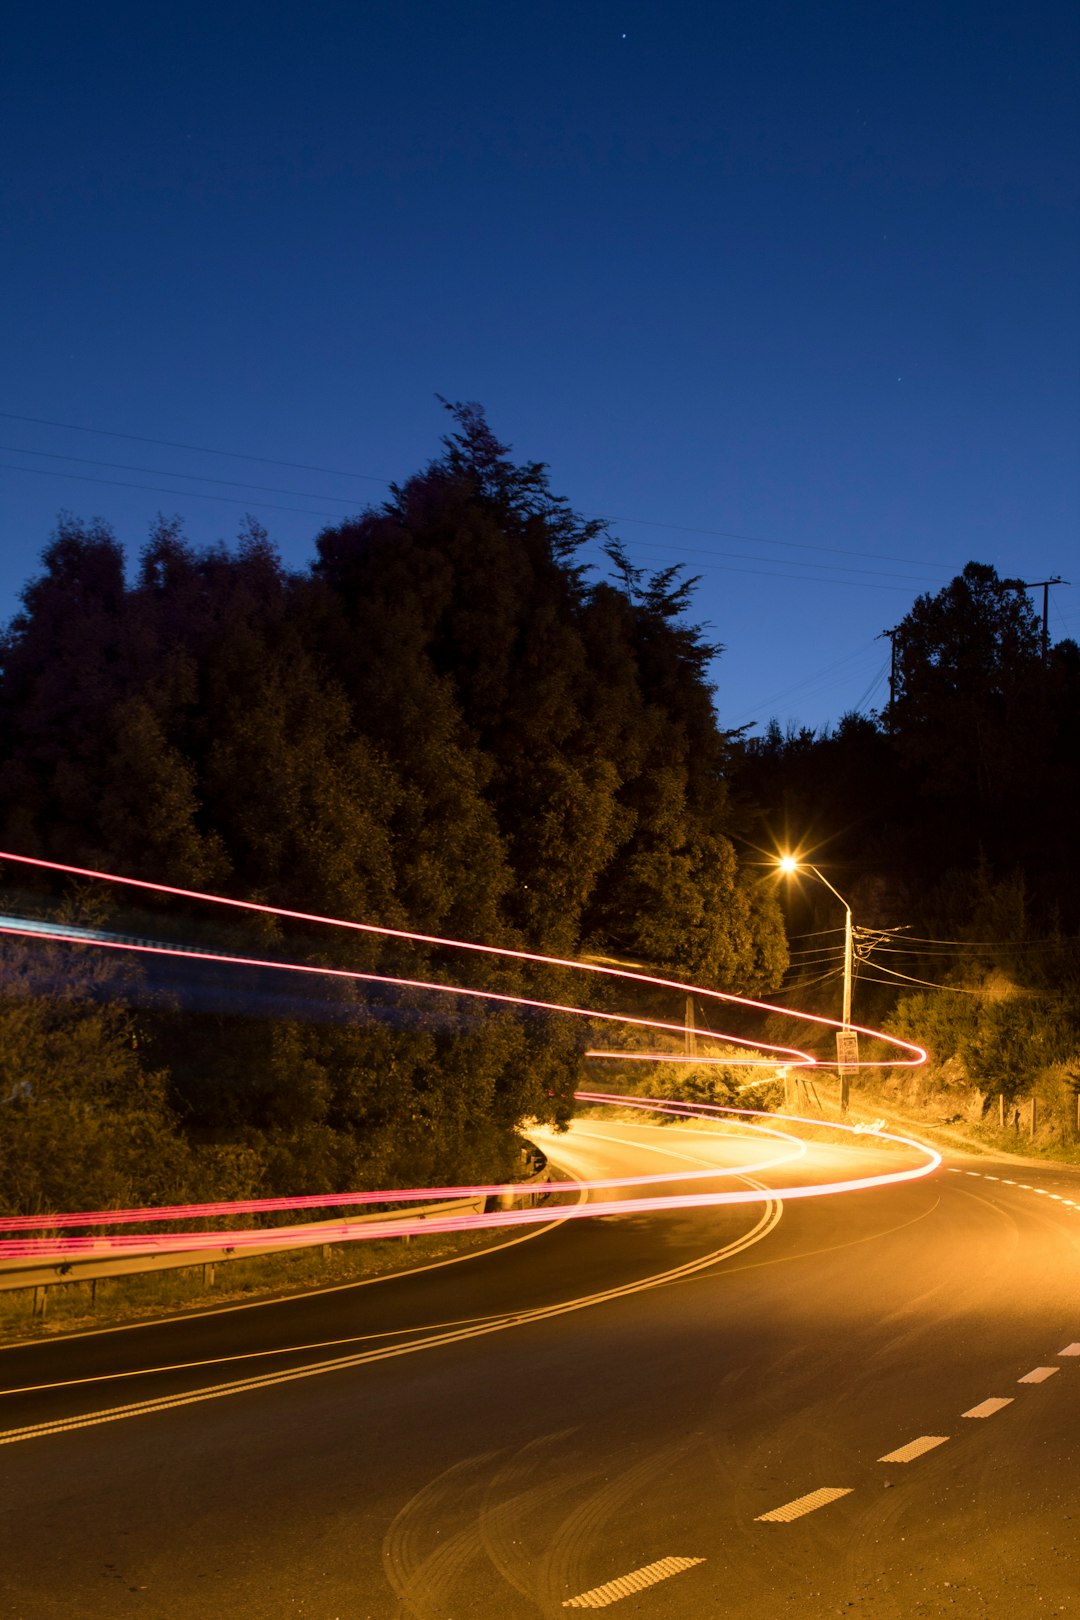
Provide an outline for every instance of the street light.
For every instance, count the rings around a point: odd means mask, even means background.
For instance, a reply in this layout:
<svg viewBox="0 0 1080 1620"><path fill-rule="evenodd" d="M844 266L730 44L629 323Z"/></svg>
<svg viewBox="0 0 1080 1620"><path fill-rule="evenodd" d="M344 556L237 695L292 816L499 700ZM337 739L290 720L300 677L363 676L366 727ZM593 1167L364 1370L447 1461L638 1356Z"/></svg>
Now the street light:
<svg viewBox="0 0 1080 1620"><path fill-rule="evenodd" d="M779 869L787 875L802 871L806 871L819 880L840 902L844 908L845 918L844 943L844 971L842 1033L846 1036L850 1030L851 1016L853 965L853 928L851 908L847 901L817 867L789 853L778 858ZM841 1085L841 1111L846 1113L848 1100L847 1061L842 1057L838 1063ZM850 1048L846 1040L842 1045L845 1052ZM838 1036L838 1055L841 1048L841 1042Z"/></svg>

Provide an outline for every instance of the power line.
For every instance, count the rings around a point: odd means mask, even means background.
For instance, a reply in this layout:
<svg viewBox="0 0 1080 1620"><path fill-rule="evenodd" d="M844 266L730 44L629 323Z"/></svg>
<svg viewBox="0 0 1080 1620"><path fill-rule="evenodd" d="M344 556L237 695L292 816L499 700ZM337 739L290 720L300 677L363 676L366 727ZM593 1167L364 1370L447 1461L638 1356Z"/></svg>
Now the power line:
<svg viewBox="0 0 1080 1620"><path fill-rule="evenodd" d="M874 961L871 965L878 968L880 972L891 976L886 979L880 979L871 974L860 971L858 978L887 985L896 989L895 979L918 986L951 993L958 993L979 996L983 993L979 990L974 990L927 981L895 972Z"/></svg>
<svg viewBox="0 0 1080 1620"><path fill-rule="evenodd" d="M339 521L348 516L349 512L332 512L297 508L261 499L244 499L194 490L180 490L163 486L139 484L108 478L99 478L58 469L35 468L9 463L0 463L0 471L13 471L45 477L56 477L110 487L190 498L289 513L312 517L322 517ZM867 581L834 578L826 579L755 569L729 567L722 563L701 564L706 571L715 571L782 580L854 588L881 589L903 591L905 587ZM230 487L246 488L254 492L274 487L254 485L202 475L172 471L165 474L191 480L226 484ZM144 472L151 476L158 470L99 461L88 458L55 455L55 459L75 462L81 464ZM282 491L296 494L302 498L333 501L347 508L351 505L345 498L321 493ZM30 450L16 450L12 447L0 446L5 453L30 454L39 456L54 455L53 453ZM783 559L765 559L784 567ZM300 464L280 463L285 466L296 466Z"/></svg>
<svg viewBox="0 0 1080 1620"><path fill-rule="evenodd" d="M834 672L860 659L864 659L873 647L873 642L862 644L860 647L825 666L815 673L787 688L775 693L753 707L740 711L730 723L734 725L749 719L782 700L803 692Z"/></svg>
<svg viewBox="0 0 1080 1620"><path fill-rule="evenodd" d="M861 697L852 707L852 712L857 713L861 712L870 699L877 691L885 677L889 666L886 662L881 668Z"/></svg>
<svg viewBox="0 0 1080 1620"><path fill-rule="evenodd" d="M860 569L846 564L817 564L801 559L790 560L790 565L811 567L821 571L860 574L875 578L899 579L915 584L936 582L945 576L939 571L931 575L910 576L889 571ZM651 542L655 550L678 552L681 556L722 557L738 560L764 561L779 566L787 566L789 559L733 553L716 549L664 545L660 542ZM847 556L855 556L868 561L871 554L840 552L836 548L804 546L800 549ZM632 519L605 519L610 524L636 521ZM757 543L776 546L790 543L774 541L761 541ZM673 529L679 529L679 525L669 525Z"/></svg>
<svg viewBox="0 0 1080 1620"><path fill-rule="evenodd" d="M905 930L903 936L905 943L920 943L933 945L975 949L1009 950L1018 949L1053 949L1080 944L1080 939L1058 940L975 941L969 940L943 939L911 935Z"/></svg>
<svg viewBox="0 0 1080 1620"><path fill-rule="evenodd" d="M810 933L789 933L789 940L814 940L824 933L844 933L844 928L841 924L838 928L811 928Z"/></svg>
<svg viewBox="0 0 1080 1620"><path fill-rule="evenodd" d="M347 498L308 491L298 491L294 489L254 484L233 480L216 478L209 475L185 473L173 470L112 462L51 452L24 449L16 446L0 445L0 452L11 454L31 454L38 458L75 463L79 465L138 473L154 476L176 476L189 481L217 483L230 487L266 493L290 495L311 500L325 500L344 505L351 505Z"/></svg>
<svg viewBox="0 0 1080 1620"><path fill-rule="evenodd" d="M236 460L376 483L388 488L392 481L382 476L337 468L332 468L201 445L103 429L0 410L0 419L166 448ZM606 523L628 524L725 539L732 539L781 549L849 557L876 562L895 562L908 565L925 566L925 559L916 559L806 543L775 540L730 531L629 517L603 518ZM778 557L743 557L739 554L719 554L732 556L737 560L765 561L784 568L786 560ZM814 582L785 574L770 574L762 572L761 577L795 578L797 582ZM306 498L336 500L341 497L312 494ZM31 450L13 452L43 455L52 453ZM873 588L898 590L899 586L878 585ZM201 476L181 473L165 475L192 478ZM56 456L59 459L81 461L86 458ZM700 553L705 556L716 556L715 550ZM751 572L747 570L727 569L726 572ZM858 582L846 580L836 582L852 585ZM830 565L804 564L808 566L825 568ZM659 549L682 550L677 547L665 548L660 544ZM165 494L179 492L154 490ZM889 578L908 578L890 574ZM215 482L231 482L226 480L207 480ZM847 570L869 573L869 570ZM117 487L138 487L121 484Z"/></svg>
<svg viewBox="0 0 1080 1620"><path fill-rule="evenodd" d="M731 531L720 531L708 528L621 516L613 516L604 520L610 523L627 523L681 532L795 549L823 552L866 559L897 562L915 566L924 566L926 560L857 551L825 546L816 546L805 543L778 541Z"/></svg>
<svg viewBox="0 0 1080 1620"><path fill-rule="evenodd" d="M293 507L262 499L244 499L194 490L180 490L163 486L141 484L54 469L36 468L0 462L0 471L12 471L44 477L58 477L108 487L175 496L182 499L193 498L238 506L341 521L350 514ZM903 590L900 586L874 585L866 581L842 580L824 580L789 574L779 574L760 570L704 564L704 568L729 573L799 582L857 588ZM304 498L336 500L347 506L341 497L313 495ZM173 472L170 476L195 479L201 476ZM764 704L746 714L755 714L768 705ZM261 486L236 485L256 491ZM88 464L105 466L118 464L90 462ZM203 481L232 483L226 480L207 479ZM16 453L46 454L42 452L22 451ZM80 461L84 458L60 458Z"/></svg>
<svg viewBox="0 0 1080 1620"><path fill-rule="evenodd" d="M748 569L729 566L725 563L706 561L697 562L692 565L703 572L718 571L727 573L750 574L759 577L824 585L895 591L910 597L911 593L907 586L888 584L886 580L905 576L883 575L867 580L834 577L842 571L838 565L820 565L792 560L789 564L786 559L768 557L759 559L749 556L737 560L769 562L780 568L802 566L808 566L832 570L833 577L819 577L771 572L761 569ZM659 564L667 563L667 558L650 557L647 552L635 551L635 556L643 561ZM738 556L738 554L710 553L710 556ZM868 574L872 571L857 570ZM680 548L670 548L676 552Z"/></svg>
<svg viewBox="0 0 1080 1620"><path fill-rule="evenodd" d="M0 411L0 418L118 439L234 459L241 459L263 464L379 483L388 486L392 481L375 475L295 463L279 459L177 442L66 423Z"/></svg>
<svg viewBox="0 0 1080 1620"><path fill-rule="evenodd" d="M161 486L150 486L111 479L103 479L81 474L56 472L50 469L24 467L1 464L0 470L28 473L44 477L62 477L92 484L122 488L150 493L174 495L184 499L191 498L222 502L249 508L254 507L262 509L289 512L308 517L324 517L340 521L342 514L295 508L271 502L255 500L251 501L222 495L213 495L198 491L169 489Z"/></svg>
<svg viewBox="0 0 1080 1620"><path fill-rule="evenodd" d="M957 949L945 947L915 947L909 948L901 946L881 946L876 948L887 954L899 954L919 958L940 958L953 961L958 955Z"/></svg>
<svg viewBox="0 0 1080 1620"><path fill-rule="evenodd" d="M809 980L801 980L768 993L773 996L792 994L821 984L828 981L842 976L843 970L842 966L824 974L817 978Z"/></svg>

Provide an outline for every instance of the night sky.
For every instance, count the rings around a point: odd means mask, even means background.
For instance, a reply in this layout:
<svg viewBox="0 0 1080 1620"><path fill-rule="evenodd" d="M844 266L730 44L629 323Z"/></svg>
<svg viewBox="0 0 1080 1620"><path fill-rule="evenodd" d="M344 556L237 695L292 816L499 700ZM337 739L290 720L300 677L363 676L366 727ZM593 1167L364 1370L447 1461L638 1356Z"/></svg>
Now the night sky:
<svg viewBox="0 0 1080 1620"><path fill-rule="evenodd" d="M360 509L435 456L448 423L434 395L478 401L519 458L548 461L554 487L586 515L608 515L637 563L656 568L681 560L703 575L696 609L727 649L715 669L720 723L823 723L885 700L886 628L973 558L1032 581L1057 572L1075 583L1051 594L1051 637L1080 636L1080 211L1080 13L1072 1L880 3L506 3L78 5L8 7L0 59L4 244L0 272L0 617L10 616L62 509L110 522L134 558L156 512L181 513L194 543L232 537L247 510L266 524L290 566L305 565L322 522Z"/></svg>

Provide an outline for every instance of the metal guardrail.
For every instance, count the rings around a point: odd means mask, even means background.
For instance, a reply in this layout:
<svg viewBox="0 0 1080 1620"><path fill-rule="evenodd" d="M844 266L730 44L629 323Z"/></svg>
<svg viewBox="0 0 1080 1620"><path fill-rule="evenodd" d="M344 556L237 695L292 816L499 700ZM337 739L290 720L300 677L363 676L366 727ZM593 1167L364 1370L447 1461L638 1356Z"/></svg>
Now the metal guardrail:
<svg viewBox="0 0 1080 1620"><path fill-rule="evenodd" d="M342 1225L359 1225L366 1222L414 1219L439 1214L480 1212L484 1207L486 1199L481 1196L419 1206L412 1209L314 1222L305 1226L303 1240L283 1246L270 1241L260 1246L195 1248L199 1234L192 1233L193 1248L161 1253L149 1246L144 1250L126 1251L123 1257L106 1257L110 1246L107 1239L100 1240L101 1256L90 1255L44 1264L31 1259L9 1262L0 1273L0 1290L46 1286L222 1263L226 1261L261 1257L273 1253L288 1253L303 1248L317 1246L324 1240L321 1234L329 1226L339 1231Z"/></svg>
<svg viewBox="0 0 1080 1620"><path fill-rule="evenodd" d="M101 1255L88 1254L43 1264L31 1257L6 1263L0 1271L0 1290L35 1289L35 1314L45 1315L45 1289L122 1276L156 1273L172 1269L210 1268L209 1282L213 1280L213 1268L222 1263L293 1252L322 1244L327 1227L339 1232L342 1225L362 1225L369 1222L407 1221L455 1213L479 1213L495 1200L479 1195L414 1206L408 1209L332 1219L305 1224L303 1240L282 1245L269 1241L263 1246L196 1248L199 1234L191 1233L193 1248L162 1253L149 1246L144 1250L126 1251L122 1257L108 1256L109 1239L100 1239ZM498 1206L505 1209L534 1201L536 1194L497 1194ZM512 1184L520 1188L547 1175L546 1161L528 1179Z"/></svg>

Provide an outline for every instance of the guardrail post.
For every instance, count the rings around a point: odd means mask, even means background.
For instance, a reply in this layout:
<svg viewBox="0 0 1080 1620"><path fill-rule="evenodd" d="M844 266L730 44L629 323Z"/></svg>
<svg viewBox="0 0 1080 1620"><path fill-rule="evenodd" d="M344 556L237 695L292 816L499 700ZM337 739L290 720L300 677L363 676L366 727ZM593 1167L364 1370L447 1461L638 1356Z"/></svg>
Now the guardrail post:
<svg viewBox="0 0 1080 1620"><path fill-rule="evenodd" d="M1033 1138L1035 1134L1037 1119L1037 1103L1035 1094L1033 1093L1030 1100L1030 1133Z"/></svg>
<svg viewBox="0 0 1080 1620"><path fill-rule="evenodd" d="M1006 1102L1003 1090L999 1095L998 1101L999 1127L1004 1131L1006 1122Z"/></svg>
<svg viewBox="0 0 1080 1620"><path fill-rule="evenodd" d="M33 1293L33 1314L44 1319L46 1314L47 1298L47 1287L43 1286L35 1286Z"/></svg>
<svg viewBox="0 0 1080 1620"><path fill-rule="evenodd" d="M212 1263L207 1263L203 1265L203 1287L209 1287L213 1286L215 1277L215 1265Z"/></svg>

